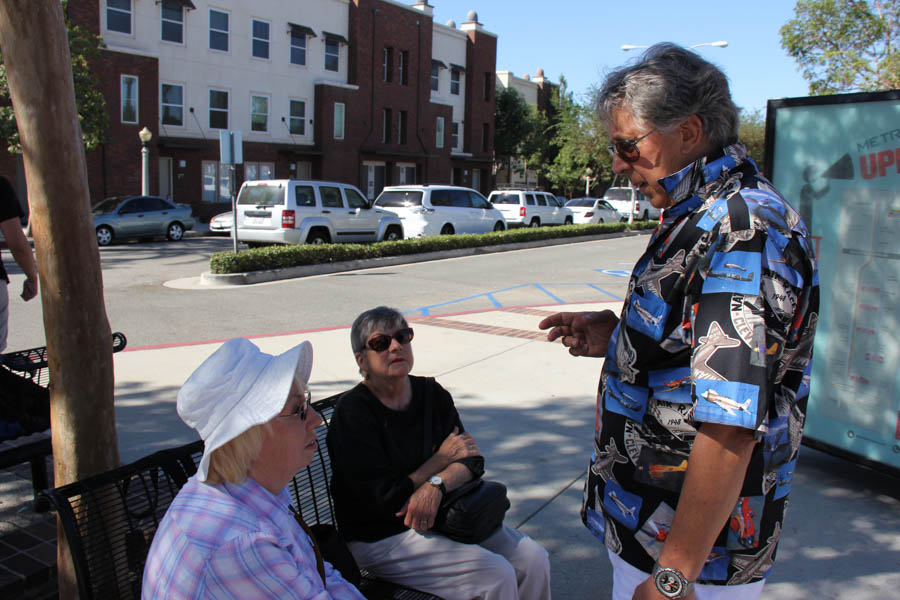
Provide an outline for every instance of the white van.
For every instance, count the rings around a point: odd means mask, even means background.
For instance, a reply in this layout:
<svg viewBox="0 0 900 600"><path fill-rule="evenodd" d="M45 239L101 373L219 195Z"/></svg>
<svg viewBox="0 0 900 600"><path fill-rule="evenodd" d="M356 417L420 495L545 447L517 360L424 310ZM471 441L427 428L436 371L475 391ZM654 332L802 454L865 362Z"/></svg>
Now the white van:
<svg viewBox="0 0 900 600"><path fill-rule="evenodd" d="M510 227L519 226L537 227L543 225L564 225L573 224L574 216L571 210L562 206L554 195L541 191L508 189L491 191L488 199L497 209L501 211Z"/></svg>
<svg viewBox="0 0 900 600"><path fill-rule="evenodd" d="M635 188L631 187L610 187L602 197L619 212L623 221L629 220L629 214L634 206L634 216L633 220L639 220L658 219L660 214L660 209L654 208L646 197Z"/></svg>
<svg viewBox="0 0 900 600"><path fill-rule="evenodd" d="M411 238L439 235L481 233L506 230L506 222L502 213L495 208L478 192L469 188L446 185L404 185L385 187L375 201L374 206L386 209L396 214L403 222L403 226L406 237Z"/></svg>
<svg viewBox="0 0 900 600"><path fill-rule="evenodd" d="M371 207L361 192L352 185L334 182L297 180L261 180L243 182L237 199L238 221L238 240L252 247L267 244L284 244L354 242L368 242L403 239L403 224L393 213Z"/></svg>

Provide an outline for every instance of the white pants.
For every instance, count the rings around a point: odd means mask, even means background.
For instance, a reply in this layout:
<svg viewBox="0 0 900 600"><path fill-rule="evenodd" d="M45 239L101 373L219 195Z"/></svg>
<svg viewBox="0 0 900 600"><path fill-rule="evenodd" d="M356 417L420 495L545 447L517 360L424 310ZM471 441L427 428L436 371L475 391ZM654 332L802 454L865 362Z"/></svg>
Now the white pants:
<svg viewBox="0 0 900 600"><path fill-rule="evenodd" d="M421 533L411 530L371 543L355 541L348 545L360 567L383 579L433 594L449 600L550 600L550 579L548 554L539 544L526 535L504 525L494 534L480 544L466 544L453 541L439 534L429 532Z"/></svg>
<svg viewBox="0 0 900 600"><path fill-rule="evenodd" d="M6 349L7 342L9 307L8 284L0 279L0 354Z"/></svg>
<svg viewBox="0 0 900 600"><path fill-rule="evenodd" d="M613 583L612 600L631 600L636 587L645 581L650 575L634 567L612 552L608 551L613 568ZM755 600L761 593L766 580L762 580L754 583L729 586L698 584L694 585L695 595L695 600Z"/></svg>

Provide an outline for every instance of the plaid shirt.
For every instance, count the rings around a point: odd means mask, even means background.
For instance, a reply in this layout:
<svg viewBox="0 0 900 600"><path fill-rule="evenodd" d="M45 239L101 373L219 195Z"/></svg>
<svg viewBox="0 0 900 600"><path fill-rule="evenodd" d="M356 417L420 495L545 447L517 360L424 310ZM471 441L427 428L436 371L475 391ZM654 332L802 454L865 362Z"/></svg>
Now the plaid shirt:
<svg viewBox="0 0 900 600"><path fill-rule="evenodd" d="M142 588L142 599L198 599L202 598L245 599L270 598L305 600L349 599L364 600L363 596L329 564L325 563L327 591L317 571L315 554L310 540L297 523L289 509L290 498L286 488L277 497L250 478L240 484L207 485L192 477L173 500L155 535L144 570Z"/></svg>
<svg viewBox="0 0 900 600"><path fill-rule="evenodd" d="M755 447L733 513L718 536L698 580L705 584L732 585L750 583L766 576L772 567L797 458L808 396L812 349L818 310L818 278L809 234L799 216L758 172L741 144L732 145L661 180L673 202L633 270L621 317L604 362L597 411L597 432L585 493L583 520L591 532L628 563L649 573L664 544L675 513L697 429L705 421L753 430L759 442Z"/></svg>

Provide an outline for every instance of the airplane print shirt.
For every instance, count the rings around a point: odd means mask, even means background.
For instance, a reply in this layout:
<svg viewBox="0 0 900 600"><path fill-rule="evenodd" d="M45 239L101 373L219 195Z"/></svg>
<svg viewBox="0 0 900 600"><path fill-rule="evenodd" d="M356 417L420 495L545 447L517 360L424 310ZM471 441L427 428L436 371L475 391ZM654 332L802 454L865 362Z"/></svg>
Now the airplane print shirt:
<svg viewBox="0 0 900 600"><path fill-rule="evenodd" d="M673 202L633 270L619 324L613 333L601 376L598 398L596 432L581 517L589 530L628 563L650 574L671 526L697 430L702 423L719 423L753 430L757 440L738 499L699 576L700 583L726 585L751 583L767 576L773 564L800 444L809 387L813 338L818 316L818 279L811 237L798 214L759 172L740 142L695 162L661 181Z"/></svg>

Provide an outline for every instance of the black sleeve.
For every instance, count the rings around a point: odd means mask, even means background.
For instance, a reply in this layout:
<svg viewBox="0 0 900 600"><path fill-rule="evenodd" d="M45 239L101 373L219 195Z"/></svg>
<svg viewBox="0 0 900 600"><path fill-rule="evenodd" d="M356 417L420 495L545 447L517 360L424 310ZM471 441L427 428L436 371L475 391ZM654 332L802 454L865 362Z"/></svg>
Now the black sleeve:
<svg viewBox="0 0 900 600"><path fill-rule="evenodd" d="M435 416L441 429L437 444L437 448L452 432L454 427L458 427L460 434L465 430L454 404L450 393L435 381L434 386ZM484 472L484 460L483 456L464 458L456 461L468 467L475 477L481 477Z"/></svg>
<svg viewBox="0 0 900 600"><path fill-rule="evenodd" d="M333 471L348 491L354 495L354 502L358 505L369 505L378 518L391 520L414 491L412 481L392 463L386 449L377 415L372 410L361 391L354 389L342 397L335 409L329 429L327 440Z"/></svg>
<svg viewBox="0 0 900 600"><path fill-rule="evenodd" d="M6 177L0 176L0 222L15 218L20 218L24 216L13 187Z"/></svg>

